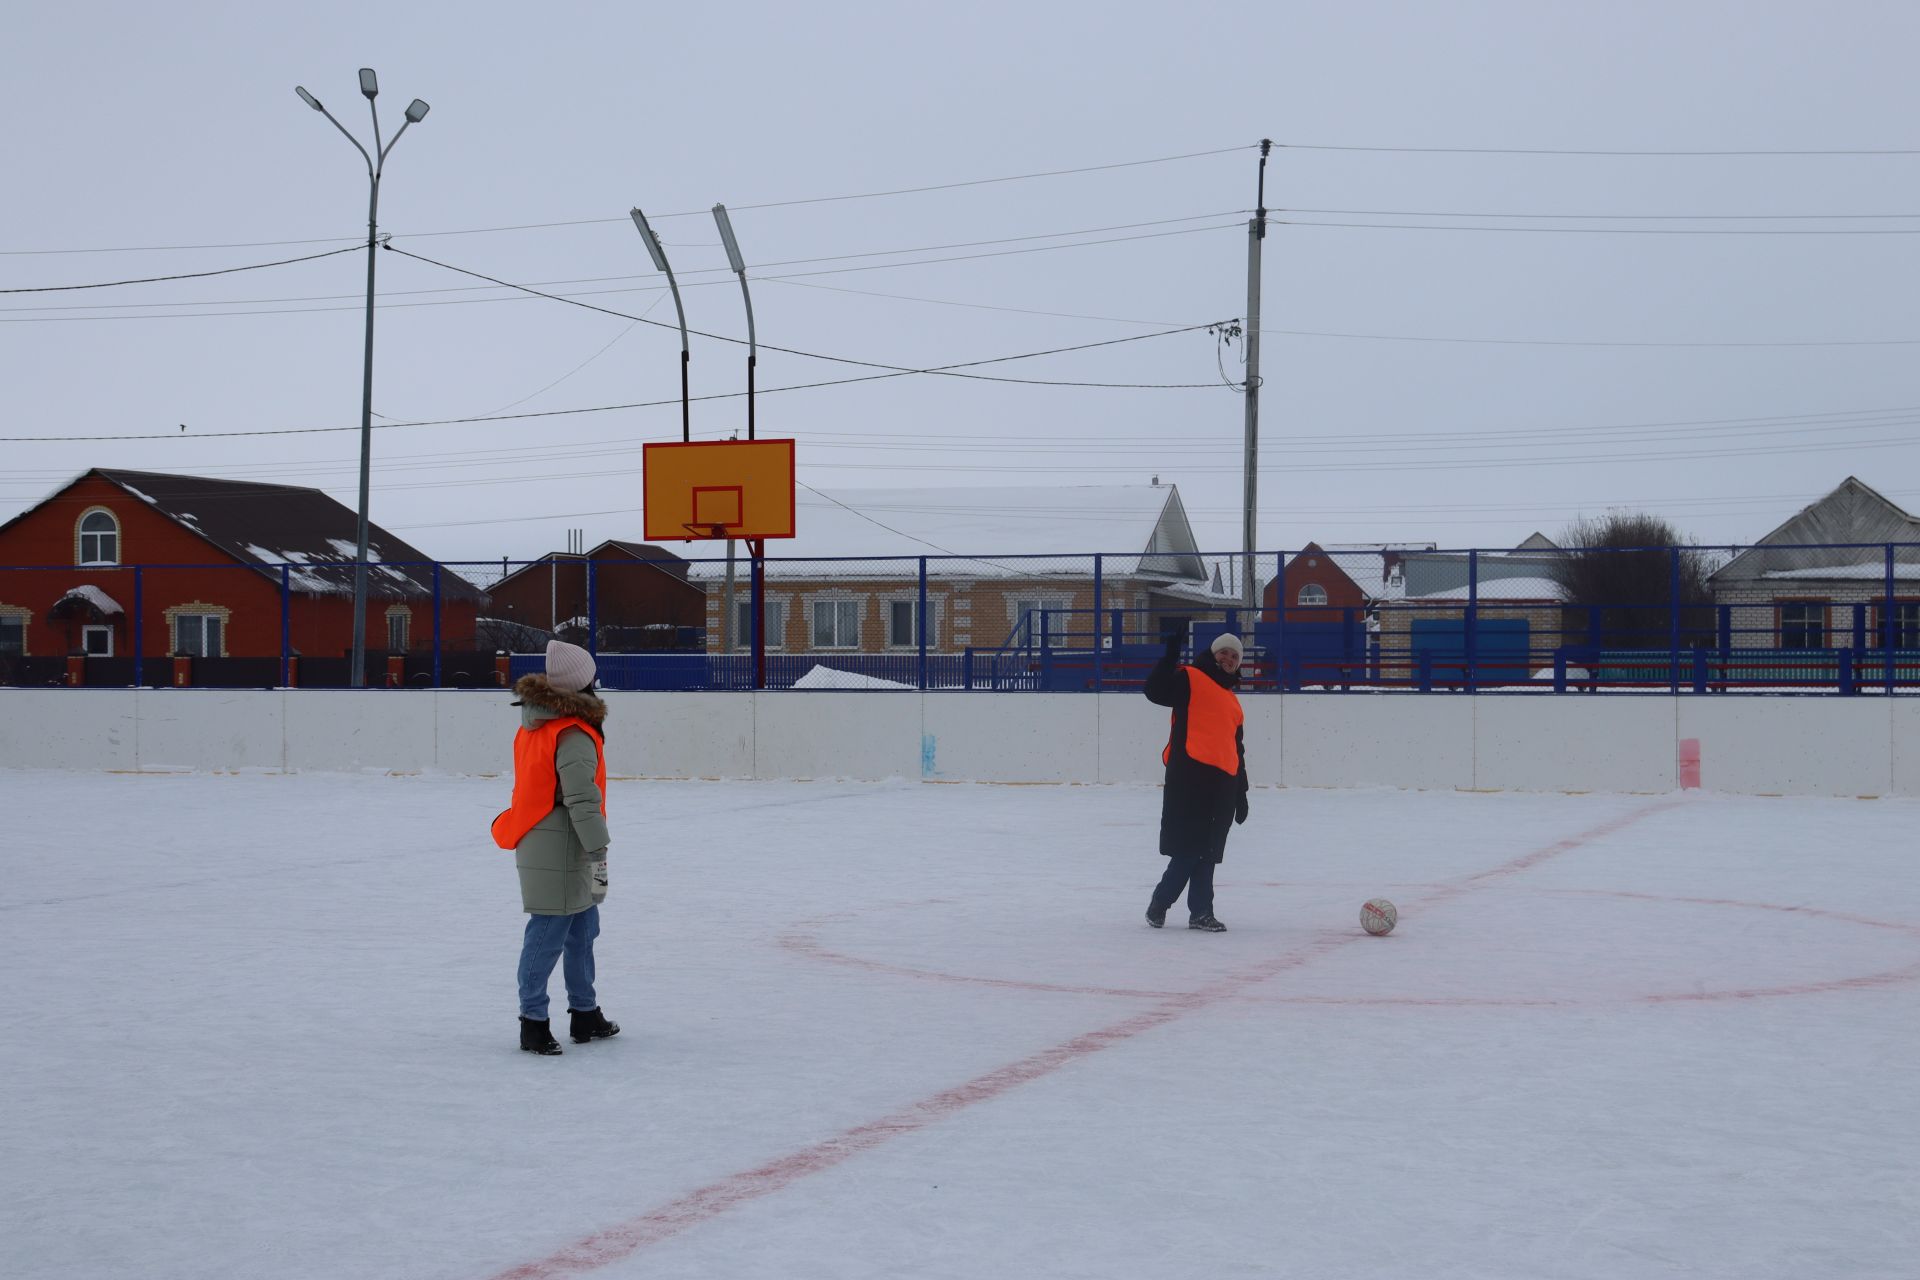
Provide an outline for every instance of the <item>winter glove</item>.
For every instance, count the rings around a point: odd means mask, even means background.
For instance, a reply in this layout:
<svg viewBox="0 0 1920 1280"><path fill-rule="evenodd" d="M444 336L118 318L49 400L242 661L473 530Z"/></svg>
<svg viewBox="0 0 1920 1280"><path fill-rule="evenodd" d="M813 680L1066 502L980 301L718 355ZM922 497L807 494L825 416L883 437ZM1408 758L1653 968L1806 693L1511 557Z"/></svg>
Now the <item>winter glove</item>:
<svg viewBox="0 0 1920 1280"><path fill-rule="evenodd" d="M588 855L591 866L592 892L592 903L597 906L605 901L608 890L608 865L606 856L607 850L604 848Z"/></svg>
<svg viewBox="0 0 1920 1280"><path fill-rule="evenodd" d="M1234 818L1235 824L1241 824L1245 822L1249 812L1247 797L1243 791L1236 800Z"/></svg>

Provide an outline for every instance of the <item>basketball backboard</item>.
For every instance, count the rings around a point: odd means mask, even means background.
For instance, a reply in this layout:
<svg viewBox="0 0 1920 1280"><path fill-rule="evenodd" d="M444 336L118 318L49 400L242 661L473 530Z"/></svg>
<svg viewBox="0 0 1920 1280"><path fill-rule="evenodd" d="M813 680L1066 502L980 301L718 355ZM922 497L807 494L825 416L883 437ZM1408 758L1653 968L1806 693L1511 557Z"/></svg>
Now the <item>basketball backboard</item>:
<svg viewBox="0 0 1920 1280"><path fill-rule="evenodd" d="M648 541L787 538L795 536L794 443L793 439L648 443L643 446L644 537Z"/></svg>

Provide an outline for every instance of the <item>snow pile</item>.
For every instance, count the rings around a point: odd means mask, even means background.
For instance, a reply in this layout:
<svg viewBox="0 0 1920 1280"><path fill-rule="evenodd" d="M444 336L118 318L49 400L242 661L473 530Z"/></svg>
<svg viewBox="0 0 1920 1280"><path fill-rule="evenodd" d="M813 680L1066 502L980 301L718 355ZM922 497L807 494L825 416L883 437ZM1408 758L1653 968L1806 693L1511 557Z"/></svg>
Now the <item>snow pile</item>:
<svg viewBox="0 0 1920 1280"><path fill-rule="evenodd" d="M875 689L912 690L913 685L831 668L823 665L816 665L793 683L792 688L802 690L847 689Z"/></svg>

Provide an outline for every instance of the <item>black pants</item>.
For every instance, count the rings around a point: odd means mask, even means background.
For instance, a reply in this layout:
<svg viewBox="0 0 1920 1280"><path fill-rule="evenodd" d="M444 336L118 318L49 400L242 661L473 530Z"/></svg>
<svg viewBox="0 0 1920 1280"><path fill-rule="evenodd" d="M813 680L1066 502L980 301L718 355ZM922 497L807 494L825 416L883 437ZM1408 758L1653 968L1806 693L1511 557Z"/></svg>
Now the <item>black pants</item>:
<svg viewBox="0 0 1920 1280"><path fill-rule="evenodd" d="M1169 857L1167 868L1152 897L1152 905L1156 910L1165 911L1178 900L1184 889L1187 894L1190 917L1195 918L1211 915L1213 910L1213 881L1216 864L1209 857Z"/></svg>

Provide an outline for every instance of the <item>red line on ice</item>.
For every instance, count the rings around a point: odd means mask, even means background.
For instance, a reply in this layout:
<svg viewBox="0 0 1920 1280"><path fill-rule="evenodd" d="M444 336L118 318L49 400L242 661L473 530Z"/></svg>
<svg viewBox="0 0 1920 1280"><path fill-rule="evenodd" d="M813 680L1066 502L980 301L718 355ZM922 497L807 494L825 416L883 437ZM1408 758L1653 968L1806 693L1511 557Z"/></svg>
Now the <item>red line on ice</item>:
<svg viewBox="0 0 1920 1280"><path fill-rule="evenodd" d="M825 1171L895 1138L914 1133L963 1110L1237 994L1240 990L1316 959L1366 935L1346 934L1330 936L1100 1029L1083 1034L762 1165L720 1179L639 1216L589 1236L550 1255L496 1273L492 1280L544 1280L596 1270L698 1226L740 1205L777 1192L810 1175ZM1441 894L1452 897L1496 876L1513 874L1613 833L1677 803L1662 800L1471 877Z"/></svg>

